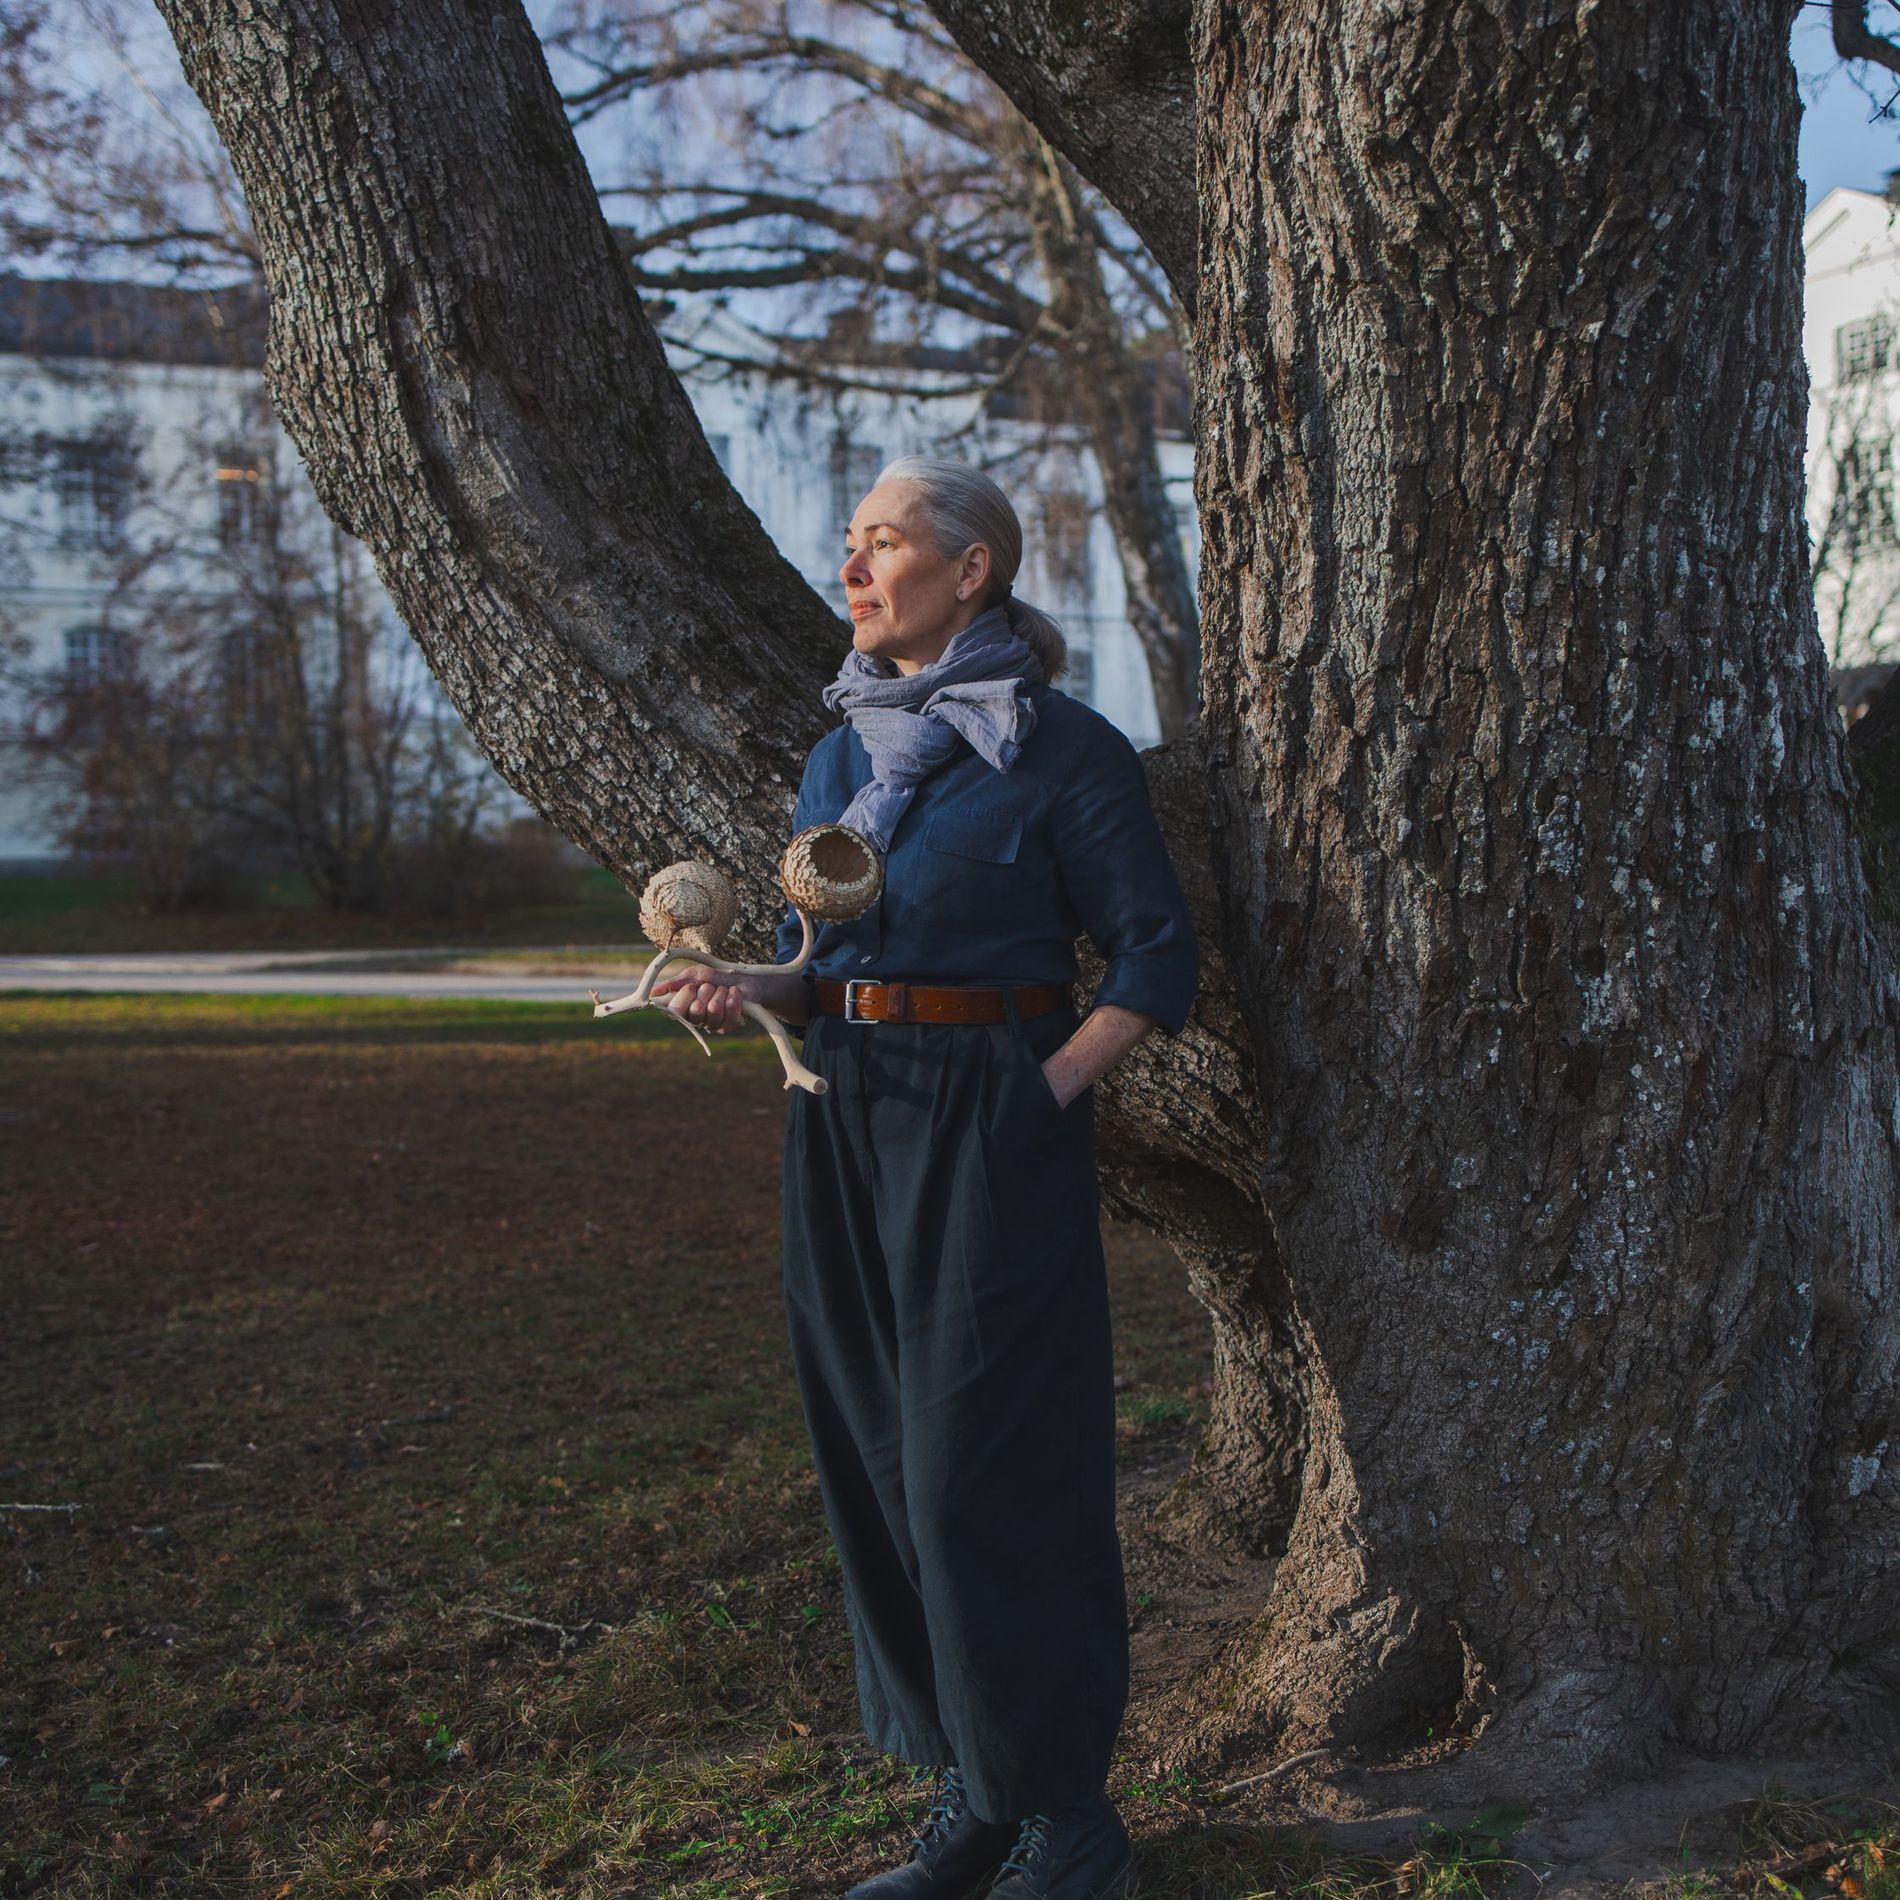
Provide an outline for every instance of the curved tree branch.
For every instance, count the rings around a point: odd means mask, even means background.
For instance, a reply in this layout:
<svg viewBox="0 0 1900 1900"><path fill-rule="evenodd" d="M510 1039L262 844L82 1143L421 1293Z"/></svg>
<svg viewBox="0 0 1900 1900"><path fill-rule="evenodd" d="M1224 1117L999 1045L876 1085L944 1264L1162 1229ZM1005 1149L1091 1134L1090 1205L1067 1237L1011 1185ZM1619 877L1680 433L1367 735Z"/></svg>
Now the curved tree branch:
<svg viewBox="0 0 1900 1900"><path fill-rule="evenodd" d="M215 0L164 0L162 11L229 151L253 211L271 297L267 380L329 515L367 543L394 601L473 733L506 778L557 825L630 881L671 857L706 854L739 873L751 943L759 944L781 908L762 869L775 858L803 754L827 723L818 696L847 637L829 609L780 555L725 478L640 306L522 7L469 9L437 0L367 10L346 0L290 0L265 14ZM286 102L276 114L256 110L260 95Z"/></svg>
<svg viewBox="0 0 1900 1900"><path fill-rule="evenodd" d="M852 83L866 93L883 98L939 132L980 147L988 129L984 116L962 100L918 77L869 58L854 50L813 36L780 34L759 36L716 49L620 68L563 100L580 122L636 93L700 74L753 69L781 63L805 72L822 71Z"/></svg>
<svg viewBox="0 0 1900 1900"><path fill-rule="evenodd" d="M1867 22L1868 0L1831 0L1831 26L1836 51L1843 59L1866 60L1900 74L1900 45L1872 31Z"/></svg>
<svg viewBox="0 0 1900 1900"><path fill-rule="evenodd" d="M1106 4L1078 8L1064 0L931 0L931 10L969 57L995 81L1039 131L1112 203L1158 259L1189 318L1195 310L1198 215L1194 168L1194 83L1189 50L1190 0L1106 0Z"/></svg>
<svg viewBox="0 0 1900 1900"><path fill-rule="evenodd" d="M225 139L253 210L272 302L267 381L330 516L367 543L397 606L485 752L552 822L631 882L689 852L727 866L743 896L738 955L760 956L783 908L767 872L782 848L801 760L827 723L820 698L849 634L775 549L720 470L636 295L519 0L494 0L474 13L454 0L364 10L355 0L282 0L268 15L223 0L159 0L188 71ZM1251 1201L1250 1099L1229 1099L1235 1003L1205 989L1186 1033L1146 1052L1107 1111L1120 1155L1188 1156ZM1198 797L1169 805L1171 842L1185 880L1210 889L1207 809Z"/></svg>
<svg viewBox="0 0 1900 1900"><path fill-rule="evenodd" d="M663 280L637 263L643 253L680 243L704 232L779 217L831 231L863 247L862 252L818 251L791 243L769 247L807 265L805 276L852 276L913 291L1003 329L1026 332L1042 321L1043 304L954 244L924 240L898 220L867 214L818 198L775 192L717 187L695 188L710 195L730 196L736 201L638 233L621 228L617 238L642 282L661 287ZM695 267L696 288L737 288L740 284L714 281L725 275L717 266ZM920 259L916 271L897 271L879 261L891 251L910 251ZM941 282L946 273L963 280L969 290L955 291ZM796 278L771 277L768 282L804 281Z"/></svg>

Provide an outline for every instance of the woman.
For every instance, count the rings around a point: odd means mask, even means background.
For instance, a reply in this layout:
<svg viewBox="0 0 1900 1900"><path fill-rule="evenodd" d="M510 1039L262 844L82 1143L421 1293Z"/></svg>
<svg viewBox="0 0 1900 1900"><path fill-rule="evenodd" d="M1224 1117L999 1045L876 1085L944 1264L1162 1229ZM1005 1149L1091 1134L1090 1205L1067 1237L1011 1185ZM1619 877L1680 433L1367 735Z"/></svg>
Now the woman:
<svg viewBox="0 0 1900 1900"><path fill-rule="evenodd" d="M869 834L886 858L884 894L865 918L820 930L808 974L720 981L702 966L655 985L676 1014L718 1030L737 1026L746 997L806 1025L805 1058L830 1091L790 1093L784 1155L784 1276L790 1336L822 1494L841 1558L865 1729L878 1748L937 1769L936 1800L906 1863L855 1887L848 1900L1103 1900L1132 1888L1129 1838L1103 1788L1128 1690L1126 1606L1116 1524L1111 1340L1093 1148L1093 1081L1157 1024L1179 1031L1197 986L1195 937L1130 744L1099 715L1051 688L1067 658L1055 623L1011 596L1022 531L1008 500L988 477L961 464L911 457L889 464L849 524L843 568L854 646L824 699L846 719L811 751L793 828L839 819ZM1108 963L1088 1017L1077 1019L1074 938L1085 928ZM788 959L800 939L788 915L778 953Z"/></svg>

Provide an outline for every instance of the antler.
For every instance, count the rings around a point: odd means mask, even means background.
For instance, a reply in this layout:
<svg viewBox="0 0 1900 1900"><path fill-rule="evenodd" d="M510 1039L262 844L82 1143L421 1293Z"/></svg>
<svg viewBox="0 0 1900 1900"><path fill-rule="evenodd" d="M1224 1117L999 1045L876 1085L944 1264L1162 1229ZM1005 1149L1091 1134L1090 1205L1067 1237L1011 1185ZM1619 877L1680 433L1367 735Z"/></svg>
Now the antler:
<svg viewBox="0 0 1900 1900"><path fill-rule="evenodd" d="M641 921L660 952L647 965L634 992L606 1003L590 989L596 1018L653 1005L651 991L663 968L672 961L693 961L728 976L794 974L807 968L814 946L813 915L825 921L847 921L863 913L882 891L883 863L872 843L855 829L829 824L809 828L793 837L780 866L780 884L800 921L802 936L799 952L787 963L750 964L721 960L713 951L735 918L738 904L728 881L714 868L691 860L666 867L650 880L641 897ZM785 1087L798 1086L822 1096L828 1084L799 1059L779 1018L761 1005L746 1000L741 1010L771 1036L786 1073ZM694 1023L677 1016L710 1056L712 1047Z"/></svg>
<svg viewBox="0 0 1900 1900"><path fill-rule="evenodd" d="M650 1005L652 987L665 965L674 961L693 961L725 974L789 974L801 972L809 961L815 939L810 919L802 909L797 911L803 934L800 951L787 963L750 964L729 962L704 951L687 947L664 948L644 969L635 991L611 1002L601 1003L598 992L590 991L596 1005L594 1013L598 1018Z"/></svg>

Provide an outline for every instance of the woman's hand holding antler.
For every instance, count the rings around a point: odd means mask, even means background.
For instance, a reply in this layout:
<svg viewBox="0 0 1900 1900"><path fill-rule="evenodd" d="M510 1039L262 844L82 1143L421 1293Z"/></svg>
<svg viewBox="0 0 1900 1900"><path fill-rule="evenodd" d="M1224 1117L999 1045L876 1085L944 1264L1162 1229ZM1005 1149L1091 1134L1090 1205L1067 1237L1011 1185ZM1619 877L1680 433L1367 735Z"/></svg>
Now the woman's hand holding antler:
<svg viewBox="0 0 1900 1900"><path fill-rule="evenodd" d="M731 979L703 964L691 964L669 973L654 984L651 995L655 1003L666 997L664 1007L683 1021L719 1034L743 1026L743 1007L748 1001L766 1007L785 1021L799 1024L805 1020L805 992L800 977L747 976Z"/></svg>

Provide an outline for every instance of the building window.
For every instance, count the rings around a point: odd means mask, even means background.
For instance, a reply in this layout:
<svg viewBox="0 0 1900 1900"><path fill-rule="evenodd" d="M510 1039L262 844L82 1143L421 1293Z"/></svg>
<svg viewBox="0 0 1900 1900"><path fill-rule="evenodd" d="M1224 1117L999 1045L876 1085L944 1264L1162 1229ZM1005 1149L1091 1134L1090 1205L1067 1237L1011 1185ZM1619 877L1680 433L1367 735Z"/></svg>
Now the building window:
<svg viewBox="0 0 1900 1900"><path fill-rule="evenodd" d="M223 454L214 472L218 501L218 541L224 549L237 549L255 546L260 541L264 472L255 459L239 449Z"/></svg>
<svg viewBox="0 0 1900 1900"><path fill-rule="evenodd" d="M1891 316L1879 312L1871 317L1841 326L1836 330L1837 380L1844 382L1869 377L1889 367L1894 359L1895 322Z"/></svg>
<svg viewBox="0 0 1900 1900"><path fill-rule="evenodd" d="M1066 610L1090 612L1093 601L1092 541L1095 515L1087 496L1079 486L1057 479L1041 487L1037 501L1041 543L1037 552L1041 571Z"/></svg>
<svg viewBox="0 0 1900 1900"><path fill-rule="evenodd" d="M69 550L111 551L123 546L132 496L134 465L130 451L121 443L107 438L58 443L54 449L54 489L60 514L59 543Z"/></svg>
<svg viewBox="0 0 1900 1900"><path fill-rule="evenodd" d="M1085 703L1091 703L1094 681L1093 654L1090 648L1070 644L1067 651L1068 669L1061 683L1061 690L1071 697Z"/></svg>
<svg viewBox="0 0 1900 1900"><path fill-rule="evenodd" d="M64 638L66 683L69 690L86 691L99 687L122 659L123 645L120 631L103 625L87 624L67 629Z"/></svg>
<svg viewBox="0 0 1900 1900"><path fill-rule="evenodd" d="M0 489L8 490L19 487L36 485L41 475L42 458L37 444L25 437L0 437Z"/></svg>
<svg viewBox="0 0 1900 1900"><path fill-rule="evenodd" d="M1840 454L1836 504L1839 541L1844 554L1850 556L1892 548L1896 542L1891 437L1851 441Z"/></svg>
<svg viewBox="0 0 1900 1900"><path fill-rule="evenodd" d="M886 459L877 447L855 443L842 434L834 440L831 452L831 502L834 531L840 539L858 504L874 485Z"/></svg>

